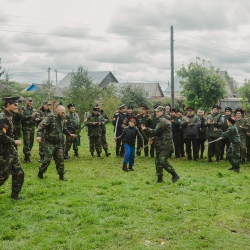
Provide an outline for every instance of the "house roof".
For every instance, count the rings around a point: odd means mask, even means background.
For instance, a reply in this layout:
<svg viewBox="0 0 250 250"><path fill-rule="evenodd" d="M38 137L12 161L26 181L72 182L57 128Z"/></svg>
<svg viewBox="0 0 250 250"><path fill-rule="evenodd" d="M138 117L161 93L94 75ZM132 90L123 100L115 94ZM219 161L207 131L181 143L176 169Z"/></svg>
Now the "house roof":
<svg viewBox="0 0 250 250"><path fill-rule="evenodd" d="M113 82L118 83L118 81L112 73L111 71L88 71L88 75L91 79L94 84L100 84L109 76L112 81ZM71 80L71 73L68 73L58 84L57 86L60 88L67 87L69 87Z"/></svg>
<svg viewBox="0 0 250 250"><path fill-rule="evenodd" d="M119 89L123 87L128 84L130 84L138 86L142 86L147 93L148 91L149 98L155 98L164 97L164 95L159 83L157 82L125 82L121 83L116 83L115 86L118 90Z"/></svg>

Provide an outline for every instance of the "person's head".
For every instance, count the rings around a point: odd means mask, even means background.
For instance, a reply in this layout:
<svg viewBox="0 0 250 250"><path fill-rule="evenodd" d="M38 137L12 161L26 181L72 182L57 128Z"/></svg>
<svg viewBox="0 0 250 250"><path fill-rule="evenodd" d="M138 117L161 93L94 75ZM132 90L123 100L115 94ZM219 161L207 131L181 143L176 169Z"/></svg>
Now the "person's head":
<svg viewBox="0 0 250 250"><path fill-rule="evenodd" d="M228 107L226 107L225 110L225 115L227 116L231 115L232 111L232 108Z"/></svg>
<svg viewBox="0 0 250 250"><path fill-rule="evenodd" d="M146 113L148 109L145 105L141 105L140 108L141 115L142 114L146 114Z"/></svg>
<svg viewBox="0 0 250 250"><path fill-rule="evenodd" d="M219 113L220 107L218 105L214 105L212 108L212 113L215 114Z"/></svg>
<svg viewBox="0 0 250 250"><path fill-rule="evenodd" d="M204 115L204 111L203 108L199 108L197 112L197 114L200 118L201 117Z"/></svg>
<svg viewBox="0 0 250 250"><path fill-rule="evenodd" d="M102 108L102 104L96 104L95 108L96 107L99 108L100 112Z"/></svg>
<svg viewBox="0 0 250 250"><path fill-rule="evenodd" d="M229 117L227 121L227 125L230 127L233 126L236 122L236 118L234 117Z"/></svg>
<svg viewBox="0 0 250 250"><path fill-rule="evenodd" d="M11 113L18 113L18 99L21 97L17 96L15 97L7 97L3 98L4 102L5 102L4 106L7 111Z"/></svg>
<svg viewBox="0 0 250 250"><path fill-rule="evenodd" d="M50 109L50 105L51 105L48 101L44 101L43 104L43 109L45 110L49 110Z"/></svg>
<svg viewBox="0 0 250 250"><path fill-rule="evenodd" d="M187 109L186 107L187 115L187 116L191 116L194 115L194 108L192 107L188 107Z"/></svg>
<svg viewBox="0 0 250 250"><path fill-rule="evenodd" d="M59 117L64 117L66 113L65 109L62 105L58 105L56 108L56 112Z"/></svg>
<svg viewBox="0 0 250 250"><path fill-rule="evenodd" d="M159 106L154 110L156 114L157 119L158 118L165 114L166 108L162 106Z"/></svg>
<svg viewBox="0 0 250 250"><path fill-rule="evenodd" d="M127 108L127 112L128 114L132 114L133 112L133 106L128 106Z"/></svg>
<svg viewBox="0 0 250 250"><path fill-rule="evenodd" d="M92 111L95 116L98 115L99 115L100 111L101 110L97 107L94 107Z"/></svg>
<svg viewBox="0 0 250 250"><path fill-rule="evenodd" d="M129 117L128 119L128 123L130 127L134 127L136 125L137 119L136 117Z"/></svg>
<svg viewBox="0 0 250 250"><path fill-rule="evenodd" d="M176 111L176 116L178 117L182 117L182 114L180 110L178 108Z"/></svg>
<svg viewBox="0 0 250 250"><path fill-rule="evenodd" d="M240 108L237 108L235 112L237 113L235 113L236 115L236 119L240 119L244 114L244 110Z"/></svg>
<svg viewBox="0 0 250 250"><path fill-rule="evenodd" d="M26 105L30 107L32 106L33 102L32 98L30 97L28 97L26 101Z"/></svg>
<svg viewBox="0 0 250 250"><path fill-rule="evenodd" d="M118 105L118 109L120 113L124 113L126 110L126 106L127 105L123 104L119 106Z"/></svg>
<svg viewBox="0 0 250 250"><path fill-rule="evenodd" d="M171 108L171 104L169 103L168 102L165 106L165 109L167 113L169 113Z"/></svg>
<svg viewBox="0 0 250 250"><path fill-rule="evenodd" d="M75 104L72 103L67 105L68 110L70 113L74 113L75 111Z"/></svg>
<svg viewBox="0 0 250 250"><path fill-rule="evenodd" d="M176 109L175 108L171 108L170 111L170 115L173 117L177 116L176 115Z"/></svg>

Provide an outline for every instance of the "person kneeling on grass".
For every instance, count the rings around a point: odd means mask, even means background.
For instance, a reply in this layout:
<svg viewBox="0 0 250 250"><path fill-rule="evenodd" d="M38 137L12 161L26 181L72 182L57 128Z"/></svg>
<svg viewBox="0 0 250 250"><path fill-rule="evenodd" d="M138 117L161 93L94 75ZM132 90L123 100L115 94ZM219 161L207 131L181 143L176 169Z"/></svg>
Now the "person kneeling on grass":
<svg viewBox="0 0 250 250"><path fill-rule="evenodd" d="M234 124L236 123L236 118L234 117L229 117L227 121L228 128L227 131L222 133L221 137L220 137L216 140L219 140L229 138L229 140L231 144L226 154L227 156L227 158L232 166L227 170L232 170L235 172L239 172L240 170L240 151L241 145L240 136L236 127Z"/></svg>
<svg viewBox="0 0 250 250"><path fill-rule="evenodd" d="M121 139L124 145L125 153L122 170L127 171L133 171L134 162L135 154L135 148L136 136L137 138L140 146L140 150L144 149L143 148L143 138L137 127L135 127L137 119L136 117L129 117L128 120L128 126L127 126L123 129L122 133L119 137L115 137L114 140ZM127 168L127 164L129 164L129 168Z"/></svg>

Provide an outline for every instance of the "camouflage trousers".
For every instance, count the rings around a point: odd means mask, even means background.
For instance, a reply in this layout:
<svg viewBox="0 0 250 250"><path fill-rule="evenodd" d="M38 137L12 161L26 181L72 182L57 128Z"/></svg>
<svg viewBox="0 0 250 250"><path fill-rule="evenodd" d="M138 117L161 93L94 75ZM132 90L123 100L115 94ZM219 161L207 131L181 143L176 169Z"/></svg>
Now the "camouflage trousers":
<svg viewBox="0 0 250 250"><path fill-rule="evenodd" d="M44 155L45 153L44 154L45 148L44 150L45 142L44 134L42 132L41 137L41 143L39 143L39 155Z"/></svg>
<svg viewBox="0 0 250 250"><path fill-rule="evenodd" d="M241 151L240 149L241 157L242 158L246 158L247 156L247 152L246 139L246 135L240 135L240 139L241 141L240 145Z"/></svg>
<svg viewBox="0 0 250 250"><path fill-rule="evenodd" d="M56 144L52 144L45 141L44 150L44 152L45 156L43 161L39 168L39 172L40 170L43 174L44 173L47 171L48 166L49 166L52 159L53 158L55 162L56 166L57 173L60 174L64 174L64 154L63 145L62 143Z"/></svg>
<svg viewBox="0 0 250 250"><path fill-rule="evenodd" d="M31 155L31 151L33 147L34 141L34 135L35 129L34 127L30 128L28 128L24 127L22 133L23 131L23 151L24 155L30 156Z"/></svg>
<svg viewBox="0 0 250 250"><path fill-rule="evenodd" d="M89 144L90 152L93 153L94 153L95 149L97 153L97 154L101 154L102 150L102 140L101 136L89 136Z"/></svg>
<svg viewBox="0 0 250 250"><path fill-rule="evenodd" d="M0 150L0 186L2 186L8 178L11 173L12 175L12 190L15 191L20 192L22 188L24 181L24 174L17 151L14 146L9 146L4 150Z"/></svg>
<svg viewBox="0 0 250 250"><path fill-rule="evenodd" d="M210 157L217 156L215 157L220 157L221 155L221 142L220 140L209 144L208 145L208 156ZM215 140L219 138L217 137L210 137L209 135L208 140L208 142L214 141Z"/></svg>
<svg viewBox="0 0 250 250"><path fill-rule="evenodd" d="M240 144L231 144L227 152L227 158L230 163L233 166L231 167L239 168L240 164Z"/></svg>
<svg viewBox="0 0 250 250"><path fill-rule="evenodd" d="M73 150L76 151L78 150L78 142L77 138L73 138L72 136L68 136L67 134L64 147L66 153L67 152L70 150L72 143L73 145ZM72 131L72 134L74 134L77 132L73 133Z"/></svg>
<svg viewBox="0 0 250 250"><path fill-rule="evenodd" d="M108 144L106 138L106 134L102 134L101 138L102 144L102 146L105 151L108 150Z"/></svg>
<svg viewBox="0 0 250 250"><path fill-rule="evenodd" d="M171 164L169 163L168 159L170 155L170 153L166 151L156 151L155 166L156 164L156 175L163 175L163 169L164 169L169 173L171 174L172 173L175 171Z"/></svg>

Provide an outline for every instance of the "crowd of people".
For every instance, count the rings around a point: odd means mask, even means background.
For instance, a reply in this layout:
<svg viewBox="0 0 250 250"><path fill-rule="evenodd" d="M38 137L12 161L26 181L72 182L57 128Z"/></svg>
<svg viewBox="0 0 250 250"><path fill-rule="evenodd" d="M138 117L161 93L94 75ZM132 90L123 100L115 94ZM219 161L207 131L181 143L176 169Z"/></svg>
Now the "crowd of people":
<svg viewBox="0 0 250 250"><path fill-rule="evenodd" d="M248 119L244 117L244 110L240 108L235 110L235 117L232 113L232 109L228 106L222 113L219 105L214 105L210 113L205 116L203 108L199 108L196 115L193 107L187 107L185 115L177 109L171 107L170 103L163 106L155 105L150 113L147 106L141 104L139 114L135 113L133 107L122 104L115 113L112 120L114 128L114 139L116 143L116 157L123 157L122 171L133 171L135 156L142 156L142 151L145 157L155 157L156 173L158 177L157 182L163 182L163 169L172 175L172 183L176 182L180 177L167 159L174 157L178 159L185 156L189 160L197 161L204 158L205 141L208 140L208 162L212 162L214 156L217 163L224 159L228 160L232 166L228 169L236 172L240 172L240 165L250 160L250 125ZM26 103L23 107L18 108L19 97L5 97L4 109L0 114L0 186L4 183L12 173L12 191L11 198L18 199L24 180L24 172L18 154L17 146L21 144L20 138L22 129L24 162L29 164L36 130L36 140L39 144L40 164L38 174L38 178L42 179L52 159L55 161L59 180L65 181L64 160L69 159L69 152L72 146L75 158L79 156L78 147L80 140L79 134L84 126L88 127L89 150L92 157L101 157L103 149L107 158L110 154L106 137L106 125L110 120L101 105L97 104L86 118L82 126L79 116L75 110L75 105L71 103L67 105L68 111L60 104L57 105L55 111L51 111L49 102L45 100L37 111L34 107L32 98L27 98Z"/></svg>

